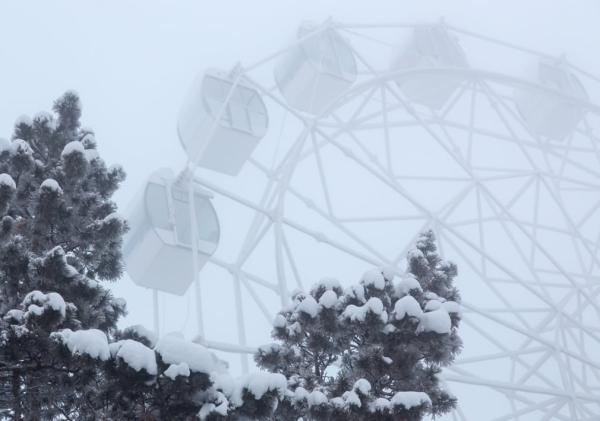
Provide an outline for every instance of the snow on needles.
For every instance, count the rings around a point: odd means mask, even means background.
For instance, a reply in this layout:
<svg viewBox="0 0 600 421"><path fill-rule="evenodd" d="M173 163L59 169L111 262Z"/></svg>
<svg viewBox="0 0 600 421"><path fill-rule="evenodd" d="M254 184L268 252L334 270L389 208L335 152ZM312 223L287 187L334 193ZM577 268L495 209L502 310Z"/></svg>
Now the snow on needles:
<svg viewBox="0 0 600 421"><path fill-rule="evenodd" d="M362 278L363 283L368 286L372 286L377 289L382 290L385 288L385 279L383 274L380 269L372 269L366 272L365 272Z"/></svg>
<svg viewBox="0 0 600 421"><path fill-rule="evenodd" d="M417 333L425 331L432 331L436 333L442 334L451 333L451 321L450 317L448 313L443 307L439 309L434 311L428 312L423 313L420 318L420 323L417 329Z"/></svg>
<svg viewBox="0 0 600 421"><path fill-rule="evenodd" d="M315 299L310 295L308 295L298 304L297 309L298 311L306 313L312 317L316 317L319 311L319 306Z"/></svg>
<svg viewBox="0 0 600 421"><path fill-rule="evenodd" d="M390 400L383 398L378 398L371 402L369 408L371 412L385 412L390 409L396 407L401 407L408 410L423 405L431 405L431 401L428 395L422 392L405 391L407 392L397 392Z"/></svg>
<svg viewBox="0 0 600 421"><path fill-rule="evenodd" d="M408 315L409 316L420 318L423 312L419 304L415 298L409 295L408 295L397 300L394 306L394 310L395 316L397 320L401 320Z"/></svg>
<svg viewBox="0 0 600 421"><path fill-rule="evenodd" d="M431 405L431 400L427 394L423 392L404 391L402 392L398 392L391 398L390 402L392 406L400 406L406 409L410 409L422 405Z"/></svg>
<svg viewBox="0 0 600 421"><path fill-rule="evenodd" d="M381 320L385 323L388 319L386 311L384 310L384 306L381 300L376 297L371 297L363 306L348 305L342 314L342 317L349 319L353 321L365 321L367 314L370 312L380 317Z"/></svg>
<svg viewBox="0 0 600 421"><path fill-rule="evenodd" d="M136 371L144 370L151 375L157 375L157 366L155 352L141 343L137 341L129 339L118 341L109 345L110 354L114 358L120 359Z"/></svg>
<svg viewBox="0 0 600 421"><path fill-rule="evenodd" d="M44 180L40 186L40 190L45 189L57 192L57 193L61 193L62 191L57 181L51 178L47 178L49 179Z"/></svg>
<svg viewBox="0 0 600 421"><path fill-rule="evenodd" d="M45 313L46 310L50 309L59 312L64 319L66 312L66 308L67 306L62 296L56 292L52 292L45 294L39 291L35 290L26 295L22 303L23 307L28 308L24 315L25 318L29 317L33 315L40 316Z"/></svg>
<svg viewBox="0 0 600 421"><path fill-rule="evenodd" d="M85 150L83 144L79 141L71 141L65 145L61 154L61 158L69 155L73 153L78 153L84 155L85 155Z"/></svg>
<svg viewBox="0 0 600 421"><path fill-rule="evenodd" d="M283 396L287 388L287 380L282 374L265 372L254 372L256 373L251 373L237 380L236 383L235 388L230 400L235 406L241 406L243 402L242 399L242 394L244 389L253 395L255 399L260 400L268 391L276 391L279 396Z"/></svg>
<svg viewBox="0 0 600 421"><path fill-rule="evenodd" d="M161 357L164 362L168 364L177 364L186 363L191 371L209 374L213 372L225 372L227 367L225 363L217 358L214 354L202 345L197 344L186 341L173 335L167 335L159 340L156 345L155 350Z"/></svg>
<svg viewBox="0 0 600 421"><path fill-rule="evenodd" d="M73 331L70 329L65 329L61 331L52 333L51 337L66 345L73 355L86 355L92 358L99 359L105 361L110 358L110 352L106 334L100 330L94 329Z"/></svg>
<svg viewBox="0 0 600 421"><path fill-rule="evenodd" d="M0 186L7 186L12 190L16 190L16 185L14 180L9 174L3 173L1 174L0 175Z"/></svg>
<svg viewBox="0 0 600 421"><path fill-rule="evenodd" d="M328 290L323 293L319 299L319 303L322 307L327 308L331 308L335 306L338 302L338 297L336 293L332 290Z"/></svg>
<svg viewBox="0 0 600 421"><path fill-rule="evenodd" d="M168 377L174 380L179 376L188 377L190 376L190 370L188 364L183 362L179 364L172 364L165 370L163 374Z"/></svg>

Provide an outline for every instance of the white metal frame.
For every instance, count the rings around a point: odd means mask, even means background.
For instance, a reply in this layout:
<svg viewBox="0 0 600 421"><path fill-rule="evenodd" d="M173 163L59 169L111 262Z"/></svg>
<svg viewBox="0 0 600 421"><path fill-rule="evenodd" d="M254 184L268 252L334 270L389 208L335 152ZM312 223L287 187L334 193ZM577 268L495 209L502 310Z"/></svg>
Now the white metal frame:
<svg viewBox="0 0 600 421"><path fill-rule="evenodd" d="M315 279L305 279L295 260L295 252L287 233L290 229L368 265L399 267L414 239L406 237L405 248L389 256L354 230L355 224L390 221L413 221L421 227L435 229L443 255L453 260L457 258L498 303L494 306L469 300L468 284L460 284L465 296L463 331L470 331L496 349L476 356L466 350L454 365L445 370L444 379L450 388L475 387L492 391L505 402L501 413L486 413L489 420L595 420L600 418L600 303L600 234L584 230L590 221L600 219L600 198L582 213L576 213L565 197L566 193L597 194L600 190L600 140L591 120L599 116L600 107L582 99L568 98L588 109L588 116L565 143L551 143L531 132L517 114L512 100L506 93L509 87L544 89L562 95L525 79L484 69L420 69L395 72L375 68L357 47L354 54L363 71L356 85L320 116L312 117L291 108L275 90L253 74L291 47L287 47L252 65L238 68L233 87L242 80L258 89L265 98L303 126L283 157L269 164L253 157L246 165L265 177L262 199L253 202L241 192L225 187L188 161L189 174L216 195L253 212L254 218L239 246L238 258L228 262L216 254L209 261L229 273L234 287L234 307L237 314L238 343L233 344L207 340L205 336L202 297L199 273L195 281L199 341L214 349L241 354L242 370L248 371L247 354L255 350L248 344L242 296L249 296L268 322L277 310L267 307L260 297L266 290L279 296L283 306L293 285L303 289ZM322 155L325 148L336 149L355 165L416 209L416 213L346 218L338 217L326 173L328 163ZM390 151L394 147L390 132L399 128L418 128L462 171L459 177L400 174L395 166ZM467 81L441 111L427 113L408 102L394 83L394 76L413 72L459 72ZM514 146L516 153L529 164L527 170L481 164L473 160L473 150L480 135ZM464 182L465 186L440 209L432 209L405 187L405 182ZM271 229L274 236L277 279L267 279L245 268L246 260ZM325 206L320 206L290 181L301 162L314 159ZM353 243L320 232L286 214L286 201L292 198L304 203L308 210ZM328 22L344 35L386 44L367 33L372 30L412 28L412 24L363 25ZM449 32L537 58L550 58L545 54L447 25ZM552 242L543 239L548 235L561 235L575 254L578 265L566 267ZM362 131L377 131L382 135L387 153L377 157L361 137ZM494 129L476 124L481 103L485 101L503 127ZM508 201L501 199L490 183L510 180L523 180ZM459 393L460 407L449 418L466 421L475 402ZM516 255L514 261L506 261L491 248L500 235ZM476 213L459 221L453 213L469 198L474 200ZM531 305L515 304L507 288L518 289L532 297ZM452 109L460 103L468 104L469 116L461 122L451 119ZM554 205L557 214L551 223L540 220L541 203ZM525 196L533 198L529 207L534 215L525 215L515 208ZM591 83L600 83L599 79L571 65L570 69ZM486 236L486 226L493 223L498 233ZM498 336L505 330L518 339L506 340ZM392 117L399 109L406 115L402 121ZM351 113L338 111L351 103L355 105ZM367 112L374 102L381 104L378 110ZM456 136L459 132L464 134L462 149ZM464 227L474 230L475 234L465 234ZM592 163L580 161L581 155L589 158ZM487 364L490 370L472 369ZM558 298L555 289L565 292ZM195 204L190 189L190 205ZM512 269L513 264L527 270ZM542 318L530 320L536 313Z"/></svg>

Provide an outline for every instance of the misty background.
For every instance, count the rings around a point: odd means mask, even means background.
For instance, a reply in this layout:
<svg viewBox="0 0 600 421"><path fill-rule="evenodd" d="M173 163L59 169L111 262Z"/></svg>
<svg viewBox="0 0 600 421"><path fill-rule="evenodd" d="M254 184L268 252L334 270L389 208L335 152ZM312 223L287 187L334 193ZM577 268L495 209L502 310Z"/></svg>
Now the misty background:
<svg viewBox="0 0 600 421"><path fill-rule="evenodd" d="M66 90L73 89L80 94L83 105L83 123L95 130L99 152L108 164L121 164L127 172L127 179L115 197L123 214L151 171L159 167L182 168L186 158L177 138L176 127L177 113L193 79L208 66L229 69L236 63L249 64L269 55L287 43L303 20L323 21L329 17L344 23L395 23L434 22L444 17L449 24L557 56L564 54L571 63L595 75L600 75L600 57L596 52L599 39L600 3L593 0L465 1L358 1L354 0L264 1L244 1L25 1L0 3L0 137L10 137L15 119L22 114L32 115L41 110L49 110L53 101ZM115 293L127 300L130 315L121 322L123 326L140 323L152 327L151 294L125 277L114 287ZM186 332L194 331L194 316L188 298L178 302L182 311L167 315L173 323L166 322L166 330L179 323L186 323ZM269 337L263 326L257 326L257 335ZM223 325L218 328L235 330L234 326ZM232 358L233 368L238 362Z"/></svg>

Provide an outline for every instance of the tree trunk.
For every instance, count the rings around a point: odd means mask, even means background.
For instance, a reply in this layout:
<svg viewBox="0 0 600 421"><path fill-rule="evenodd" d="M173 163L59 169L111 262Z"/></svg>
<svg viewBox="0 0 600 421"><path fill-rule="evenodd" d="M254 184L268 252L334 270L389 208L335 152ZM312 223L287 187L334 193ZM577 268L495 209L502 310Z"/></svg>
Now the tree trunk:
<svg viewBox="0 0 600 421"><path fill-rule="evenodd" d="M12 373L12 389L13 405L12 403L13 411L13 420L21 420L23 415L21 405L22 405L21 398L21 384L20 371L16 368Z"/></svg>
<svg viewBox="0 0 600 421"><path fill-rule="evenodd" d="M29 413L25 416L28 421L41 421L41 413L40 390L40 383L36 384L36 376L31 376L27 385L28 399L30 403Z"/></svg>

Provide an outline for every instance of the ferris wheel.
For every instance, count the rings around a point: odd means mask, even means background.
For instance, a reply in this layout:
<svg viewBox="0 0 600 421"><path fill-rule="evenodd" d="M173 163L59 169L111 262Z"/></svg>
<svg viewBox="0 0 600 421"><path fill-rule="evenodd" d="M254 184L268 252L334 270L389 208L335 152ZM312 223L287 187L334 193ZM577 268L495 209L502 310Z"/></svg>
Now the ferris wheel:
<svg viewBox="0 0 600 421"><path fill-rule="evenodd" d="M421 230L434 229L442 255L458 264L464 315L461 332L465 348L454 365L446 369L443 378L460 403L450 420L594 420L600 416L600 135L599 107L591 99L597 94L600 80L569 63L565 57L554 57L445 24L345 24L329 20L321 24L303 24L290 44L254 64L227 71L206 70L192 86L178 119L178 135L189 164L179 173L162 169L153 174L139 196L125 250L128 274L139 285L172 294L192 294L196 301L198 341L213 349L240 354L242 371L248 369L248 355L266 339L272 319L295 288L305 289L325 275L351 283L370 266L387 266L402 274L405 257Z"/></svg>

